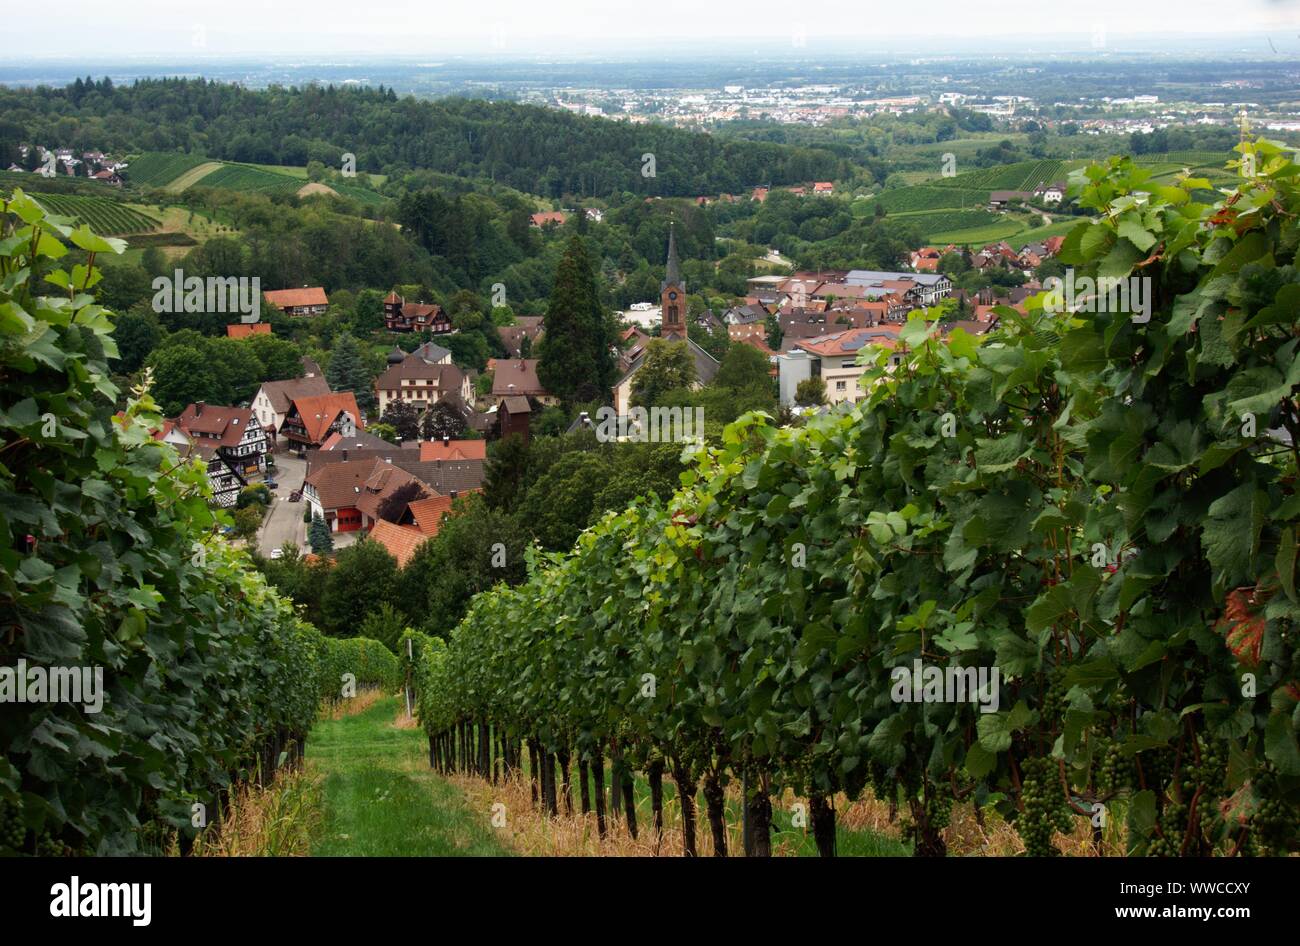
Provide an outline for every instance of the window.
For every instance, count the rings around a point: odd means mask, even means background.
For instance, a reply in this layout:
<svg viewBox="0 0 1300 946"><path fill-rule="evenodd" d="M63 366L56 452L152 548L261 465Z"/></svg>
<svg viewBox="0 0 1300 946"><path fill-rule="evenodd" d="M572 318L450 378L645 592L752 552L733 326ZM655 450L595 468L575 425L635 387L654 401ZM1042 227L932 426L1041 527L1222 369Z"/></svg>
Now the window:
<svg viewBox="0 0 1300 946"><path fill-rule="evenodd" d="M846 381L842 380L836 382L836 390L839 392L844 392L846 389Z"/></svg>

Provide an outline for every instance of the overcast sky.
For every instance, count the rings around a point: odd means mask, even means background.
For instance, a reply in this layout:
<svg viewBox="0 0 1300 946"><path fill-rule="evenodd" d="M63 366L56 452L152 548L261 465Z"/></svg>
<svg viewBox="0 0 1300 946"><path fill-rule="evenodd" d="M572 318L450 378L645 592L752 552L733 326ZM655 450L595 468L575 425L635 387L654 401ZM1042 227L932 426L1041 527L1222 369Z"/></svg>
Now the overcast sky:
<svg viewBox="0 0 1300 946"><path fill-rule="evenodd" d="M1300 32L1300 0L1049 0L1032 4L995 0L926 0L922 3L834 0L433 0L228 0L207 4L179 4L172 0L63 0L56 4L7 0L0 27L8 35L7 62L32 57L67 56L113 59L128 57L224 56L281 51L296 53L435 55L470 53L568 56L635 49L653 54L655 41L682 37L728 45L776 44L815 49L821 43L877 49L895 46L901 55L923 55L935 38L1010 38L1057 34L1082 47L1099 30L1117 44L1136 34L1179 34L1270 33L1295 50Z"/></svg>

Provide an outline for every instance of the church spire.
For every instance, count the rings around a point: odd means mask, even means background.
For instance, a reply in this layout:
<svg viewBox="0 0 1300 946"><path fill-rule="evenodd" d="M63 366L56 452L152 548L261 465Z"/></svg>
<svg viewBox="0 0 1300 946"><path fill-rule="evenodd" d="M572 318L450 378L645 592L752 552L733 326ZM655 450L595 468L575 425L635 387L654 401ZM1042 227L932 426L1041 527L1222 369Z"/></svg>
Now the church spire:
<svg viewBox="0 0 1300 946"><path fill-rule="evenodd" d="M664 285L674 285L685 288L681 278L680 265L675 243L675 233L673 227L670 223L670 230L666 268L666 273Z"/></svg>

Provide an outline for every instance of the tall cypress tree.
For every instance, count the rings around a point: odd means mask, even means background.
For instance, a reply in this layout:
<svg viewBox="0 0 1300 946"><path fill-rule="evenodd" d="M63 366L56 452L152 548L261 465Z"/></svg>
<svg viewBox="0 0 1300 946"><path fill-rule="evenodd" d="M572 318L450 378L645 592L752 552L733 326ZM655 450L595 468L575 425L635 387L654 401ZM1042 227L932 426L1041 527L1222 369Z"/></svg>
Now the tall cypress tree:
<svg viewBox="0 0 1300 946"><path fill-rule="evenodd" d="M538 377L543 387L567 403L607 396L615 378L615 364L612 352L615 341L613 321L600 305L593 269L582 239L575 236L570 238L557 270L545 321L545 333L538 345Z"/></svg>

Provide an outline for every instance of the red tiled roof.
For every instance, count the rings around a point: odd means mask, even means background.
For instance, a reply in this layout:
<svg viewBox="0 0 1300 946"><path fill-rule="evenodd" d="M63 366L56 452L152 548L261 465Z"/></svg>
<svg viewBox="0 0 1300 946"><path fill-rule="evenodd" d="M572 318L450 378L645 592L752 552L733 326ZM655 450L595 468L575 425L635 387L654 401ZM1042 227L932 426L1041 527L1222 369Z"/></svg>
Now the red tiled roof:
<svg viewBox="0 0 1300 946"><path fill-rule="evenodd" d="M383 499L399 488L411 482L420 482L428 493L436 493L428 485L399 466L377 459L343 461L319 466L307 476L305 482L314 488L321 504L326 509L355 508L378 520L378 508Z"/></svg>
<svg viewBox="0 0 1300 946"><path fill-rule="evenodd" d="M357 404L353 393L349 391L294 399L293 404L311 442L318 443L323 441L331 425L342 411L348 411L356 421L358 429L364 429L364 418Z"/></svg>
<svg viewBox="0 0 1300 946"><path fill-rule="evenodd" d="M531 220L532 224L540 227L552 222L562 224L566 221L567 217L565 213L558 211L550 211L531 214Z"/></svg>
<svg viewBox="0 0 1300 946"><path fill-rule="evenodd" d="M512 359L508 361L499 360L495 368L492 392L493 396L498 397L517 395L545 396L547 392L543 388L537 376L538 359Z"/></svg>
<svg viewBox="0 0 1300 946"><path fill-rule="evenodd" d="M437 534L441 526L444 516L450 514L452 508L453 500L448 496L435 496L415 501L409 504L408 509L415 522L414 527L422 534L427 537L431 537Z"/></svg>
<svg viewBox="0 0 1300 946"><path fill-rule="evenodd" d="M433 382L427 385L416 385L416 389L436 391L440 397L448 392L455 393L459 391L463 380L463 374L458 366L446 363L430 364L416 354L410 354L400 363L390 366L375 381L375 390L404 390L412 388L401 384L403 380L423 380Z"/></svg>
<svg viewBox="0 0 1300 946"><path fill-rule="evenodd" d="M279 308L310 306L321 306L329 304L323 287L305 287L303 288L265 291L263 294L267 300Z"/></svg>
<svg viewBox="0 0 1300 946"><path fill-rule="evenodd" d="M266 395L276 413L281 414L288 412L294 399L330 394L330 389L325 378L318 374L314 376L278 381L264 382L260 389Z"/></svg>
<svg viewBox="0 0 1300 946"><path fill-rule="evenodd" d="M246 338L254 334L272 334L271 324L264 322L244 323L228 324L226 328L228 337L238 339Z"/></svg>
<svg viewBox="0 0 1300 946"><path fill-rule="evenodd" d="M397 561L399 567L403 567L415 553L418 547L429 538L419 530L413 527L397 525L384 520L378 520L369 534L370 539L380 543Z"/></svg>
<svg viewBox="0 0 1300 946"><path fill-rule="evenodd" d="M210 446L234 446L239 443L254 416L250 409L226 406L189 404L174 422L189 436L202 435ZM219 439L219 443L214 442L213 438Z"/></svg>
<svg viewBox="0 0 1300 946"><path fill-rule="evenodd" d="M486 458L486 440L452 440L445 444L439 440L435 441L423 441L420 445L420 460L424 462L435 460L446 460L477 459L482 460Z"/></svg>

